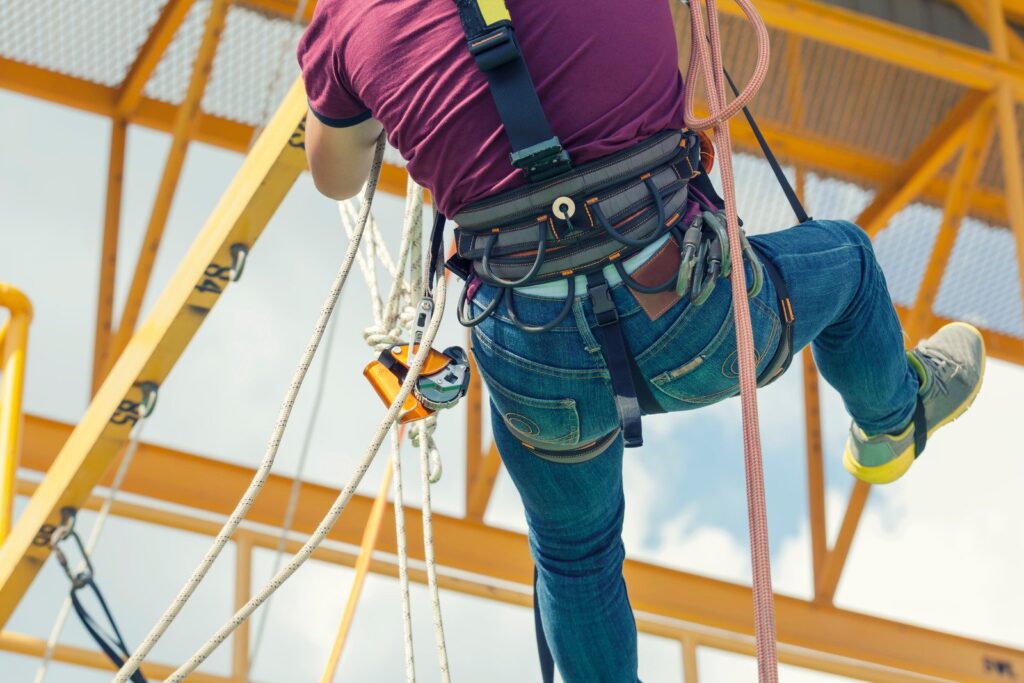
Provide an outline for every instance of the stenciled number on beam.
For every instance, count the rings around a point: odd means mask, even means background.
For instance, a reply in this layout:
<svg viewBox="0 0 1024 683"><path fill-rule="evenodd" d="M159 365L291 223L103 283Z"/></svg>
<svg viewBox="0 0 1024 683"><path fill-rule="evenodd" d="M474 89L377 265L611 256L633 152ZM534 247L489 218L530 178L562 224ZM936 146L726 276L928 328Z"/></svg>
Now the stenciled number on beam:
<svg viewBox="0 0 1024 683"><path fill-rule="evenodd" d="M222 294L223 290L222 282L226 284L231 280L231 266L221 266L215 263L210 263L206 268L203 280L195 286L196 290L202 293Z"/></svg>

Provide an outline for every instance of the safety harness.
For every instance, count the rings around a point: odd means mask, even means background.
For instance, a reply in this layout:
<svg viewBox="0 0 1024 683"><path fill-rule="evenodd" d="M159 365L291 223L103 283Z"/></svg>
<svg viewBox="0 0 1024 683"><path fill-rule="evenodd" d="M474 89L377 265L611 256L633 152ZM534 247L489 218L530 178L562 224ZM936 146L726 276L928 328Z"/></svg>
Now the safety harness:
<svg viewBox="0 0 1024 683"><path fill-rule="evenodd" d="M714 153L709 139L691 131L665 131L619 153L576 167L548 123L518 42L504 0L455 0L470 53L487 79L490 93L512 147L510 162L525 174L527 185L473 204L455 215L457 252L446 265L466 282L457 307L460 322L468 328L480 324L505 300L508 317L525 332L538 333L552 329L569 315L576 295L577 276L584 276L597 325L595 335L610 375L620 426L609 435L568 451L548 451L526 441L522 444L541 457L560 462L576 462L600 454L621 432L626 448L643 445L641 415L665 412L652 394L626 344L604 268L612 264L625 286L647 295L675 289L680 296L689 295L691 306L706 302L719 278L729 278L734 259L729 255L723 203L708 177ZM742 253L737 260L750 264L753 275L748 297L760 292L763 266L775 289L783 328L776 354L756 380L761 387L782 375L793 360L792 328L795 318L784 279L771 261L759 257L741 232ZM514 302L515 288L559 280L566 282L568 292L559 313L547 323L529 326L518 319ZM662 283L643 284L629 276L623 262L659 241L673 241L681 256L678 271ZM810 220L748 109L742 109L799 222ZM544 633L537 602L535 570L535 620L543 681L554 681L554 662ZM446 217L437 211L432 231L431 272L439 260ZM472 315L472 299L484 282L498 291L480 313Z"/></svg>
<svg viewBox="0 0 1024 683"><path fill-rule="evenodd" d="M708 138L688 130L663 132L617 153L576 167L548 123L513 29L511 18L503 0L455 0L470 52L487 79L490 92L512 147L511 163L526 175L527 185L470 205L454 216L457 253L446 266L466 281L458 305L459 321L467 327L475 326L492 314L504 299L509 318L525 332L538 333L553 329L570 314L577 292L577 276L583 276L597 325L594 331L609 373L621 427L601 439L564 451L551 451L534 443L522 442L537 455L561 462L599 454L621 432L626 448L643 445L641 415L663 412L628 349L604 269L611 264L627 287L644 295L674 290L681 296L689 293L693 306L706 302L720 277L728 277L733 260L729 255L722 202L708 176L714 153ZM761 385L773 380L787 368L792 358L791 336L793 317L785 284L772 264L761 260L743 236L743 258L751 265L754 276L749 296L759 293L762 265L775 285L784 329L775 356L758 379ZM567 294L558 315L541 325L527 325L518 318L515 306L515 288L559 280L567 283ZM623 263L648 247L670 239L681 254L679 270L662 283L643 284L631 277ZM483 310L473 316L472 299L485 282L498 290ZM439 245L446 218L436 213L432 243Z"/></svg>

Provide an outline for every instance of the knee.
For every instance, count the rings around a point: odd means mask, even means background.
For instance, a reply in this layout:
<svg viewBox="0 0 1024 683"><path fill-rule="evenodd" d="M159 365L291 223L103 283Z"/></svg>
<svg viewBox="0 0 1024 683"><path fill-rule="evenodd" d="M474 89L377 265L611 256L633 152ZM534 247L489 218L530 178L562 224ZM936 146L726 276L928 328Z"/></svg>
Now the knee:
<svg viewBox="0 0 1024 683"><path fill-rule="evenodd" d="M831 230L838 234L841 239L851 245L859 247L873 255L873 246L870 238L862 228L852 222L844 220L826 221Z"/></svg>

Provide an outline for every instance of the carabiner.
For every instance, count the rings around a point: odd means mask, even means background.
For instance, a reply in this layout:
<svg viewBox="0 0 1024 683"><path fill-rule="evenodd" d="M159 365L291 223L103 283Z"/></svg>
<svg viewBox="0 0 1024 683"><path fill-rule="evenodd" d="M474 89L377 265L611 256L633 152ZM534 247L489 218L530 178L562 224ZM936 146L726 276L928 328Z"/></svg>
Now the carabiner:
<svg viewBox="0 0 1024 683"><path fill-rule="evenodd" d="M676 284L676 294L683 297L689 289L694 270L696 253L701 242L702 226L703 218L698 214L691 223L685 233L680 250L680 264Z"/></svg>

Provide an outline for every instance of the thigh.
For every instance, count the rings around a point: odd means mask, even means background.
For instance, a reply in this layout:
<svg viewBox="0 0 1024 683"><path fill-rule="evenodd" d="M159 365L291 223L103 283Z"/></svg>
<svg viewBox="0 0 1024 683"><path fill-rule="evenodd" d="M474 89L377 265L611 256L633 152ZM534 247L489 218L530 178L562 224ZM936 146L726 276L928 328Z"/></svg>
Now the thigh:
<svg viewBox="0 0 1024 683"><path fill-rule="evenodd" d="M874 259L870 240L860 228L848 221L814 220L782 231L751 237L752 244L779 269L788 287L795 316L793 335L794 349L799 350L815 339L827 328L857 304L862 285L868 279L884 279Z"/></svg>

